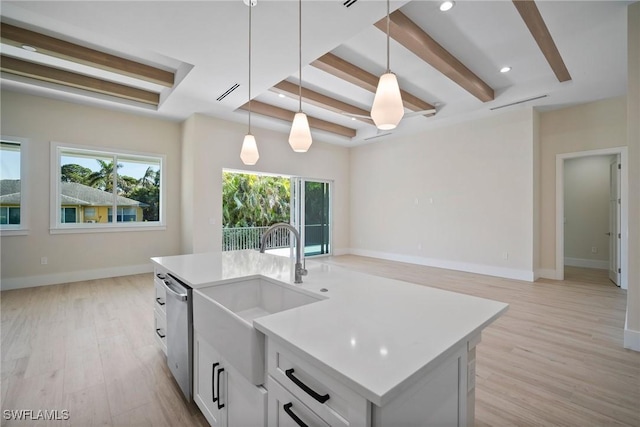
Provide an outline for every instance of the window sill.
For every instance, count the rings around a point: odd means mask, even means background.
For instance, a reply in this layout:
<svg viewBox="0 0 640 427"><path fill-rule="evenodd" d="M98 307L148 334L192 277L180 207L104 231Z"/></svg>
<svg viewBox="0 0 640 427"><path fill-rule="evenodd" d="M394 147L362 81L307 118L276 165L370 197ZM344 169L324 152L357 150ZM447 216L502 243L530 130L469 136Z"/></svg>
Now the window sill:
<svg viewBox="0 0 640 427"><path fill-rule="evenodd" d="M123 232L154 231L162 231L166 230L166 225L162 224L144 225L123 226L121 225L102 225L98 226L94 225L83 225L78 225L63 227L50 228L50 234L68 234L91 233L100 233Z"/></svg>
<svg viewBox="0 0 640 427"><path fill-rule="evenodd" d="M30 234L28 229L0 229L0 236L2 237L15 236L21 236Z"/></svg>

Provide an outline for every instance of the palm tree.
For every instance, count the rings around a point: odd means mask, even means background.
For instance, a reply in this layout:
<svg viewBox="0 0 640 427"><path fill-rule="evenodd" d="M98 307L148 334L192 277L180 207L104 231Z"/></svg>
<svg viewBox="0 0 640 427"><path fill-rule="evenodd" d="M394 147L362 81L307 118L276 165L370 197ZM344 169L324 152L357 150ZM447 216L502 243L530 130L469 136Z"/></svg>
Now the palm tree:
<svg viewBox="0 0 640 427"><path fill-rule="evenodd" d="M92 172L87 178L87 185L109 192L113 192L113 183L115 170L113 161L105 161L100 159L96 159L100 166L100 170ZM118 169L122 167L122 164L118 164L117 167Z"/></svg>

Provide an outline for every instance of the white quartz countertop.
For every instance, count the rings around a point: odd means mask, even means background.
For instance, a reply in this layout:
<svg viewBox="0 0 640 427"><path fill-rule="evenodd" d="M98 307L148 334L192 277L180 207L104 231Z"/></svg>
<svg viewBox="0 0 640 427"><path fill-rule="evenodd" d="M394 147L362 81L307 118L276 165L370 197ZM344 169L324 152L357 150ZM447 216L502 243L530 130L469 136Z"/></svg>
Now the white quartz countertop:
<svg viewBox="0 0 640 427"><path fill-rule="evenodd" d="M474 338L487 326L507 310L508 305L504 303L361 273L316 261L307 261L306 266L309 272L302 285L293 285L293 264L290 259L252 251L239 251L152 258L153 262L165 268L194 288L225 282L242 277L260 275L306 289L328 298L324 300L253 320L254 327L298 353L375 404L381 406L395 397L402 389L427 372L455 348Z"/></svg>

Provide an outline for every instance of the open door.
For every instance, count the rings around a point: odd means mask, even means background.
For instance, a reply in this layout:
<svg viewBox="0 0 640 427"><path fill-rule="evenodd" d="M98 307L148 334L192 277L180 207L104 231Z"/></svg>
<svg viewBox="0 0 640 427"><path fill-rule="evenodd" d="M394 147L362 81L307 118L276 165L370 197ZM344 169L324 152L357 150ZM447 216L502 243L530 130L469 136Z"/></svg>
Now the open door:
<svg viewBox="0 0 640 427"><path fill-rule="evenodd" d="M291 180L291 215L292 223L300 232L304 247L304 257L331 254L331 182L296 177Z"/></svg>
<svg viewBox="0 0 640 427"><path fill-rule="evenodd" d="M609 232L607 233L609 237L609 278L618 286L620 286L620 271L621 234L620 201L621 203L620 186L620 155L616 155L612 160L610 164L610 186L609 209Z"/></svg>

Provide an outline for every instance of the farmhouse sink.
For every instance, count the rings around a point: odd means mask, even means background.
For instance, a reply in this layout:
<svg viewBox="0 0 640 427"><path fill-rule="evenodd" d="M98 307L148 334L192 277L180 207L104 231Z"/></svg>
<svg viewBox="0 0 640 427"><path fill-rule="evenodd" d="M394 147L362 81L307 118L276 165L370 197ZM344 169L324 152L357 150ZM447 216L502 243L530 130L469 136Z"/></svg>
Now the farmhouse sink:
<svg viewBox="0 0 640 427"><path fill-rule="evenodd" d="M299 288L260 277L252 277L222 284L217 284L193 290L193 323L199 334L231 365L256 386L264 383L264 366L265 354L264 335L252 327L254 319L297 307L321 300L321 297Z"/></svg>

